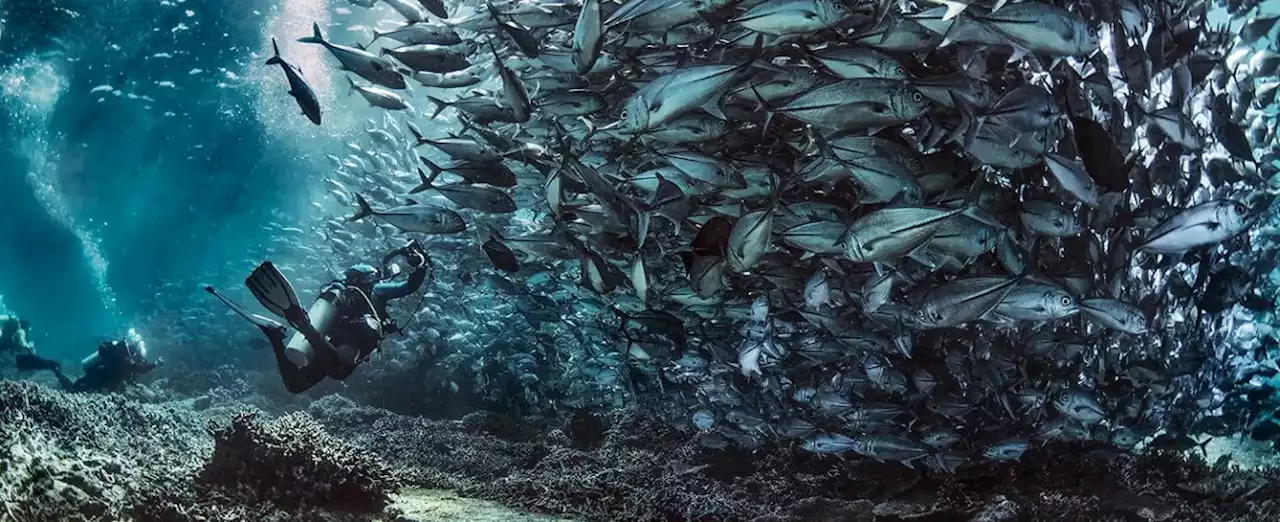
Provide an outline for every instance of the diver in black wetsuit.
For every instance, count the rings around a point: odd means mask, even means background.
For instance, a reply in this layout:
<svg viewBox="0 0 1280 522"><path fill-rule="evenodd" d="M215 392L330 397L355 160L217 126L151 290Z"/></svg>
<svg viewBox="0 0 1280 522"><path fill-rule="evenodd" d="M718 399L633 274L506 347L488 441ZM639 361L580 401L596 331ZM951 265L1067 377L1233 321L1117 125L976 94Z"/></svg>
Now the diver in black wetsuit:
<svg viewBox="0 0 1280 522"><path fill-rule="evenodd" d="M115 341L104 342L97 349L96 357L91 357L84 369L84 375L72 381L60 372L55 372L64 389L77 392L107 392L120 391L126 383L133 383L138 376L148 373L163 364L162 358L153 363L146 359L138 343L126 339Z"/></svg>
<svg viewBox="0 0 1280 522"><path fill-rule="evenodd" d="M86 359L84 365L84 374L73 381L63 373L56 362L30 355L19 357L18 368L28 370L51 370L58 379L63 389L75 392L117 392L122 390L125 384L134 382L136 378L153 370L163 364L162 358L154 362L146 360L140 343L130 338L120 340L104 342L97 348L96 352Z"/></svg>
<svg viewBox="0 0 1280 522"><path fill-rule="evenodd" d="M408 296L418 291L428 275L429 257L417 241L411 243L386 255L383 260L384 271L394 257L403 257L411 270L407 279L400 282L385 281L395 273L384 276L380 270L368 264L357 264L346 270L342 279L323 286L309 312L302 309L287 279L269 262L264 262L245 283L263 305L287 321L300 335L287 342L287 328L273 320L250 313L209 287L205 288L242 316L257 325L270 340L285 387L292 393L301 393L327 377L342 381L378 347L383 338L398 331L398 325L388 317L387 306L391 300Z"/></svg>

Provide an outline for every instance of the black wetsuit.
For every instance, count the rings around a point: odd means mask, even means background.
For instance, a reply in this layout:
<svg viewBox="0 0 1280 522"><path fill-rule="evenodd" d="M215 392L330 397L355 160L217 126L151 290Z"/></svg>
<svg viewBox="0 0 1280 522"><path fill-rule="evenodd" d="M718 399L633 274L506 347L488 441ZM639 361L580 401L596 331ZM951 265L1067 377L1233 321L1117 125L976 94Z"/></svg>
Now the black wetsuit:
<svg viewBox="0 0 1280 522"><path fill-rule="evenodd" d="M427 277L427 267L422 266L414 269L405 281L378 283L373 286L366 301L359 290L338 282L332 283L321 290L321 298L331 300L338 307L339 313L322 344L310 339L313 349L313 360L305 367L299 368L285 356L286 339L284 330L268 333L284 383L290 392L299 393L311 388L327 376L336 380L343 380L353 372L356 366L376 348L381 338L379 320L386 326L387 306L391 300L408 296L418 291ZM332 348L344 346L354 348L355 357L351 360L342 360ZM376 317L371 314L369 308L371 303ZM382 335L394 332L385 330Z"/></svg>
<svg viewBox="0 0 1280 522"><path fill-rule="evenodd" d="M98 347L98 356L93 364L85 368L85 374L73 381L66 377L60 372L56 373L64 389L77 392L104 392L119 391L125 383L131 382L138 376L154 370L158 365L147 360L133 350L126 341L113 341L104 343Z"/></svg>
<svg viewBox="0 0 1280 522"><path fill-rule="evenodd" d="M57 371L60 365L57 361L41 357L35 353L33 346L27 339L29 333L24 322L16 318L0 316L0 352L13 352L15 365L20 370L52 370Z"/></svg>

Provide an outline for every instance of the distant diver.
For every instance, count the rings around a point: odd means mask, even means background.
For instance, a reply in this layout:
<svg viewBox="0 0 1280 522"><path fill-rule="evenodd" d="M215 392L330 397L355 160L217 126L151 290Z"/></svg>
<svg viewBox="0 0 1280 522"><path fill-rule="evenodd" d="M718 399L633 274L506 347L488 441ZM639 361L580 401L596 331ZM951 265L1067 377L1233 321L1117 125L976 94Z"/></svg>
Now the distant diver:
<svg viewBox="0 0 1280 522"><path fill-rule="evenodd" d="M311 388L327 376L336 380L344 380L375 350L387 335L399 331L399 327L386 311L389 301L414 294L424 284L431 262L421 244L415 240L383 257L381 270L367 264L358 264L346 269L342 280L323 285L309 311L303 309L291 284L273 263L266 261L259 265L246 280L246 285L264 307L287 322L296 332L286 345L287 328L274 320L252 313L224 296L211 286L204 287L233 311L258 327L270 340L285 387L294 394ZM403 258L411 269L407 280L398 282L388 281L399 274L392 262L397 257Z"/></svg>
<svg viewBox="0 0 1280 522"><path fill-rule="evenodd" d="M20 370L58 369L59 362L43 358L35 353L35 344L29 340L30 332L30 326L29 322L16 316L8 315L0 315L0 353L13 358L15 366Z"/></svg>
<svg viewBox="0 0 1280 522"><path fill-rule="evenodd" d="M75 392L100 392L105 393L121 391L126 383L135 382L136 378L163 365L163 358L152 362L146 359L143 342L131 332L130 336L120 340L104 342L92 353L81 361L85 374L74 380L70 379L61 370L57 362L33 356L19 357L17 361L18 368L24 370L50 370L55 374L64 390Z"/></svg>
<svg viewBox="0 0 1280 522"><path fill-rule="evenodd" d="M27 321L16 316L8 315L0 315L0 352L10 352L27 353L33 351L33 345L28 339L28 334L30 326Z"/></svg>

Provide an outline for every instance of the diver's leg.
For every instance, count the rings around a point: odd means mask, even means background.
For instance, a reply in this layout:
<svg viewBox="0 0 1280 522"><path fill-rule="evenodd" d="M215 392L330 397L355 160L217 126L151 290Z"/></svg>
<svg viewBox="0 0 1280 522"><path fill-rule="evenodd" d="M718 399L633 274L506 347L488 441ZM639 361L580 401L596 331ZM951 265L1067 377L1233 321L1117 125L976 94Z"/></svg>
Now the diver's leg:
<svg viewBox="0 0 1280 522"><path fill-rule="evenodd" d="M62 373L60 369L55 369L54 372L55 376L58 380L60 385L63 390L72 390L74 387L74 382L68 377Z"/></svg>
<svg viewBox="0 0 1280 522"><path fill-rule="evenodd" d="M287 390L295 394L308 390L325 377L324 366L314 362L306 367L300 368L287 358L285 353L286 341L286 331L284 327L277 328L263 328L263 332L267 335L277 361L278 368Z"/></svg>
<svg viewBox="0 0 1280 522"><path fill-rule="evenodd" d="M90 369L83 375L75 380L71 386L71 391L76 392L91 392L100 390L107 382L107 376L104 371Z"/></svg>
<svg viewBox="0 0 1280 522"><path fill-rule="evenodd" d="M32 353L26 353L15 356L15 366L20 370L26 370L30 371L39 370L45 370L58 371L61 365L56 361L44 358Z"/></svg>

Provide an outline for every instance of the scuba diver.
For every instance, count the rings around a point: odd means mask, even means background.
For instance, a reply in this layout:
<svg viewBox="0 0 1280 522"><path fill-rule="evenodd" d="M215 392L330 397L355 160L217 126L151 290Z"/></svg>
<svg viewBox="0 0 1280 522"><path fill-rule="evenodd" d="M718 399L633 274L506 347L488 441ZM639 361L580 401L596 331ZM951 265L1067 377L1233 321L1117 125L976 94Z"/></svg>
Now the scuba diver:
<svg viewBox="0 0 1280 522"><path fill-rule="evenodd" d="M15 367L20 370L48 370L59 371L60 365L57 361L43 358L36 354L34 343L29 340L30 332L30 324L25 320L11 315L0 315L0 352L13 353Z"/></svg>
<svg viewBox="0 0 1280 522"><path fill-rule="evenodd" d="M33 350L32 344L27 340L28 332L30 326L28 322L15 316L5 315L0 315L0 351L15 351L21 353L27 353Z"/></svg>
<svg viewBox="0 0 1280 522"><path fill-rule="evenodd" d="M137 377L150 372L163 364L163 357L153 362L146 360L143 342L131 333L129 337L120 340L104 342L91 354L82 360L84 375L72 381L61 372L55 370L55 374L58 378L64 389L76 392L102 392L119 391L124 384L134 382Z"/></svg>
<svg viewBox="0 0 1280 522"><path fill-rule="evenodd" d="M408 244L383 256L381 270L367 264L357 264L346 270L342 278L323 286L309 311L303 309L290 283L273 263L266 261L259 265L246 280L246 285L261 304L275 315L285 320L296 332L286 343L286 328L275 320L252 313L227 298L209 285L204 288L238 314L258 327L270 340L285 387L292 393L299 393L311 388L326 377L342 381L378 347L381 340L400 329L394 320L388 317L387 306L391 300L408 296L418 291L425 281L432 262L418 240L411 240ZM399 282L390 281L400 274L399 265L392 263L397 258L403 258L411 270L407 279Z"/></svg>
<svg viewBox="0 0 1280 522"><path fill-rule="evenodd" d="M92 353L81 361L85 373L73 381L62 372L58 363L32 355L18 356L17 365L20 370L49 370L53 372L64 390L75 392L119 392L125 384L134 382L137 377L150 372L163 364L163 357L154 362L148 361L145 356L145 347L140 337L133 330L125 339L104 342Z"/></svg>

